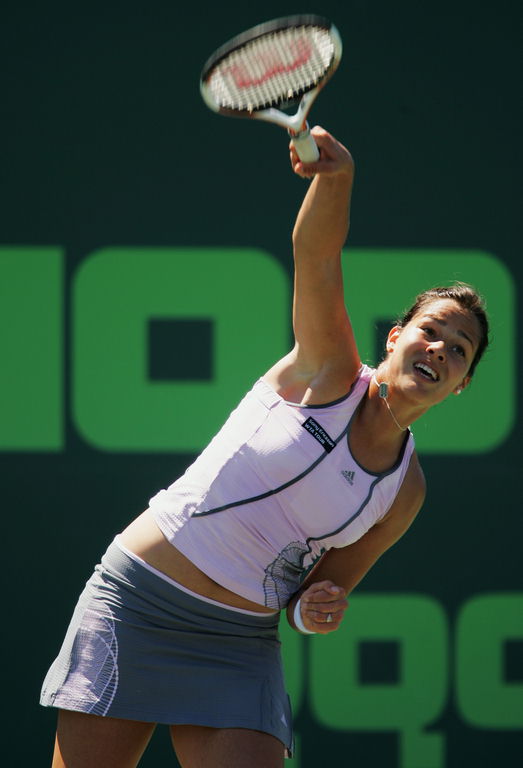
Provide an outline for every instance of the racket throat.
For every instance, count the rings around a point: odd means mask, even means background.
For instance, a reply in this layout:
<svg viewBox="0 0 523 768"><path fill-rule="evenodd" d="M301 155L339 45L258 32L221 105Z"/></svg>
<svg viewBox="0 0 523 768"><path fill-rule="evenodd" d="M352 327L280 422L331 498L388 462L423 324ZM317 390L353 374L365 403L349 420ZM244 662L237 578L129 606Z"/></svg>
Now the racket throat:
<svg viewBox="0 0 523 768"><path fill-rule="evenodd" d="M289 128L288 131L289 136L294 140L307 139L310 135L310 127L307 121L302 124L301 128L297 131Z"/></svg>

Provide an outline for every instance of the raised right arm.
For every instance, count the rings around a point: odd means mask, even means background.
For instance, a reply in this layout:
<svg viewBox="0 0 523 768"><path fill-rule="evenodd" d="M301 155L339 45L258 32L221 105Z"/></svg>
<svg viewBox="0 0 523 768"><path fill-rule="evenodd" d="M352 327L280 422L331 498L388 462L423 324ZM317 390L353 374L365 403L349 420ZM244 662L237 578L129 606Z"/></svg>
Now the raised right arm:
<svg viewBox="0 0 523 768"><path fill-rule="evenodd" d="M354 166L350 152L322 128L314 128L313 134L322 154L318 163L303 165L291 149L291 161L295 172L302 176L315 175L298 214L293 233L295 270L293 314L295 345L291 353L273 367L264 378L287 399L300 402L323 403L336 399L348 391L358 372L360 361L350 321L345 307L341 266L341 251L348 233L350 204L354 172Z"/></svg>

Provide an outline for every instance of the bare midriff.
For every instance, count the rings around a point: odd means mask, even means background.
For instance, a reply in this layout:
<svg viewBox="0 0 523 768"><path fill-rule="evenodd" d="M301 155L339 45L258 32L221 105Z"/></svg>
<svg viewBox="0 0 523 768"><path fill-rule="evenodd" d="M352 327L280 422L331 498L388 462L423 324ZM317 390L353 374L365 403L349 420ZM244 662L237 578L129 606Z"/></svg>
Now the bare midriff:
<svg viewBox="0 0 523 768"><path fill-rule="evenodd" d="M147 510L130 524L120 535L120 541L128 549L154 568L188 589L202 596L233 607L258 612L273 613L273 611L265 606L248 600L222 586L209 577L171 544L167 540L156 524L151 512Z"/></svg>

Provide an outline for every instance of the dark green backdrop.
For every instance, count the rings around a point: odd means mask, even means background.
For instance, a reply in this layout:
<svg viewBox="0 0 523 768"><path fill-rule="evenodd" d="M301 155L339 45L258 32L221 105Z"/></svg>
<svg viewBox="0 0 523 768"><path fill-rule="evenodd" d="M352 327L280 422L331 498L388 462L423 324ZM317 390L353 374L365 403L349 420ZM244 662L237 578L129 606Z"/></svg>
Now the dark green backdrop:
<svg viewBox="0 0 523 768"><path fill-rule="evenodd" d="M3 306L24 306L25 326L13 312L1 314L2 422L12 428L22 413L50 407L38 398L47 374L47 354L33 353L49 316L57 316L58 408L62 423L55 447L15 446L0 435L4 541L4 689L8 706L2 762L5 766L48 766L55 714L36 705L42 678L59 645L76 595L112 536L146 505L149 496L173 480L194 456L194 451L120 450L96 447L81 434L73 417L76 380L71 373L75 353L72 326L77 272L95 250L110 247L264 249L290 274L290 229L304 186L287 169L286 135L276 127L219 118L205 109L197 92L200 66L215 47L246 27L286 13L318 12L334 20L346 45L341 67L313 110L312 120L327 127L351 147L358 166L350 246L361 249L484 251L505 265L517 294L521 283L521 3L511 2L351 0L304 7L272 3L181 5L164 1L108 3L21 4L4 9L0 26L1 248L23 246L0 272ZM410 534L371 572L358 594L423 595L441 606L448 632L443 700L428 728L442 736L443 756L420 765L402 759L396 731L377 724L375 729L330 728L316 716L313 646L300 644L291 660L305 682L296 709L300 756L295 764L310 768L319 764L411 768L514 767L523 765L523 638L521 610L521 544L519 411L515 402L513 422L499 444L478 452L428 454L422 458L430 488L425 511ZM470 644L459 650L459 618L464 605L479 595L508 601L507 633L484 664L498 663L491 688L483 686L478 657L478 702L499 696L500 716L464 717L459 667L469 656ZM368 643L361 651L360 685L396 685L402 678L402 658L395 643ZM176 352L192 366L195 379L212 379L212 324L190 323L188 346ZM32 278L25 252L46 247L63 252L64 273L58 298ZM182 373L168 366L177 329L161 323L150 331L150 379L176 380ZM497 339L507 334L517 371L500 370L499 378L520 376L518 305L496 328ZM171 764L166 733L158 731L142 764L150 768ZM494 383L475 418L492 425L501 406ZM389 290L400 290L403 276L398 273ZM267 312L271 312L271 284L266 285ZM248 281L238 281L238 295L249 290ZM244 373L249 381L263 371L250 369ZM351 691L332 691L339 702Z"/></svg>

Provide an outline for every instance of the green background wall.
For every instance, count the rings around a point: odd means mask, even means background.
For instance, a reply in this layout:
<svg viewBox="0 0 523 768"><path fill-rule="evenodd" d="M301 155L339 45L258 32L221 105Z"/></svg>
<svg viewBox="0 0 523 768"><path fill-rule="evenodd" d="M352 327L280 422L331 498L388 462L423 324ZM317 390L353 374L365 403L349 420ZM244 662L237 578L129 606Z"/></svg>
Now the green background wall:
<svg viewBox="0 0 523 768"><path fill-rule="evenodd" d="M60 643L77 594L111 538L185 468L246 387L289 345L290 230L305 186L287 168L287 138L279 128L216 117L201 104L197 81L203 62L217 45L252 24L291 12L319 12L336 22L346 46L341 66L311 115L351 147L357 164L352 230L345 259L354 277L347 291L368 359L373 359L383 325L402 309L413 292L439 279L470 279L485 292L494 318L493 346L471 389L416 429L430 489L424 511L410 533L375 568L353 598L344 629L332 637L307 640L283 631L298 737L298 765L310 768L319 764L411 768L513 767L523 765L523 605L520 492L522 450L515 384L520 376L518 295L521 282L521 3L507 2L328 2L315 6L187 4L130 2L21 4L2 11L1 42L0 437L4 541L4 688L7 700L2 765L35 767L49 765L55 714L36 705L41 680ZM167 733L159 729L142 764L149 768L171 764ZM187 44L193 24L201 25L192 48Z"/></svg>

